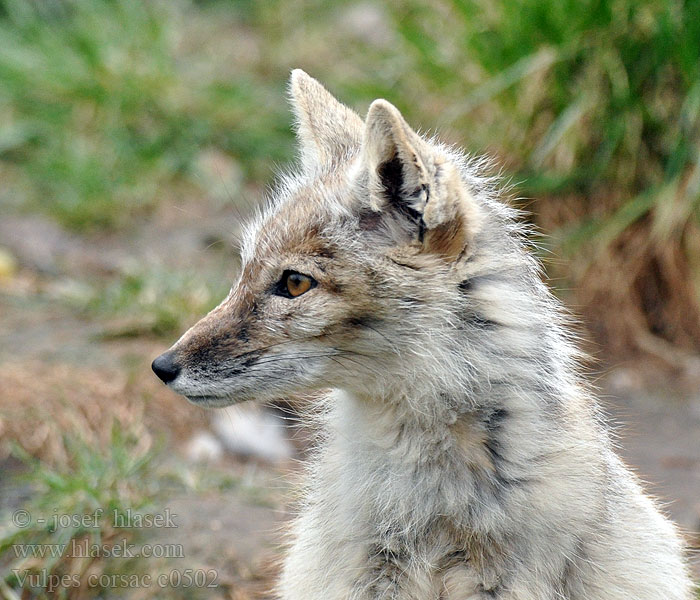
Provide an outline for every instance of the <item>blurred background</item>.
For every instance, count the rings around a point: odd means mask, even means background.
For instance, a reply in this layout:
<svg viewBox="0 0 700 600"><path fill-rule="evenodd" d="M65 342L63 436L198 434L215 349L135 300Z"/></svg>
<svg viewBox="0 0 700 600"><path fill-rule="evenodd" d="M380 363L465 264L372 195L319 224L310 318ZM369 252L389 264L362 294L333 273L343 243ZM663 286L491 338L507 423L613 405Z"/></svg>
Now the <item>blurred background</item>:
<svg viewBox="0 0 700 600"><path fill-rule="evenodd" d="M0 0L0 598L266 598L274 576L295 476L310 436L285 404L271 409L238 408L210 413L192 407L157 382L149 362L227 293L239 265L231 242L243 218L261 202L276 173L296 156L285 89L291 68L302 67L363 116L370 101L383 96L398 106L413 126L493 159L512 197L543 234L537 242L550 284L574 315L591 361L587 366L618 434L620 451L682 527L691 546L698 547L700 523L700 49L700 0L399 0L389 3L294 0ZM112 515L164 514L176 514L175 527L117 527ZM116 545L133 543L137 557L72 551L59 544ZM102 510L102 518L80 522L60 516L93 515Z"/></svg>

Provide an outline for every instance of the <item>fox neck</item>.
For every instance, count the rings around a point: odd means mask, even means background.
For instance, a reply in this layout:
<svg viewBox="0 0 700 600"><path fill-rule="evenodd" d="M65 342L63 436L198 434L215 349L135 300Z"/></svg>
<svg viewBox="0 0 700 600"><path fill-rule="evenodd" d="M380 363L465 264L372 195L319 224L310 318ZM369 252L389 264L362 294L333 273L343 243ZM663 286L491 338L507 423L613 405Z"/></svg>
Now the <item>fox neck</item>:
<svg viewBox="0 0 700 600"><path fill-rule="evenodd" d="M424 434L421 439L429 445L440 444L448 437L462 438L454 443L465 445L465 438L473 440L491 436L506 423L527 434L531 422L549 422L553 415L566 413L571 402L578 403L582 396L571 362L569 344L559 331L556 322L557 314L546 307L531 311L529 321L510 326L506 318L500 323L491 322L488 315L470 313L463 317L463 327L434 331L431 345L424 344L421 353L401 358L405 363L386 370L386 377L359 389L338 391L342 417L337 424L347 423L348 430L379 447L391 447L407 429ZM519 438L517 431L510 438Z"/></svg>
<svg viewBox="0 0 700 600"><path fill-rule="evenodd" d="M421 531L438 515L448 516L454 526L465 531L488 534L492 523L504 519L501 510L504 490L523 490L539 476L536 465L550 464L552 473L565 472L568 464L595 473L599 461L600 433L596 427L595 410L577 387L564 385L555 393L549 390L551 382L538 382L539 370L528 376L516 358L508 368L494 359L493 371L471 369L471 378L445 376L426 382L412 381L385 386L374 395L338 389L331 399L329 445L338 451L329 468L339 468L357 484L347 500L355 510L369 510L378 531ZM464 507L473 502L483 507L482 518L476 520Z"/></svg>

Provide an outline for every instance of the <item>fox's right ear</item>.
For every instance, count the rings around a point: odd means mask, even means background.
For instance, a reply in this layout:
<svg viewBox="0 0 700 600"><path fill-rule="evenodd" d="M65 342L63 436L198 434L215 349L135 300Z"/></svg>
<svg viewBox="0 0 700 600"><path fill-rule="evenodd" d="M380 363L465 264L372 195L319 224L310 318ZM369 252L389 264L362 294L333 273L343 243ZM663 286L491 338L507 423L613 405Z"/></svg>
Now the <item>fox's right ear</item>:
<svg viewBox="0 0 700 600"><path fill-rule="evenodd" d="M329 166L359 149L362 142L364 124L361 118L353 111L339 102L317 81L300 69L292 70L290 81L290 94L292 107L296 117L297 133L301 149L301 155L304 166L311 170Z"/></svg>
<svg viewBox="0 0 700 600"><path fill-rule="evenodd" d="M481 221L481 213L461 178L458 167L445 153L422 138L406 123L398 109L388 102L380 99L373 102L368 111L362 154L362 160L367 178L370 207L376 214L387 216L391 222L399 225L399 237L394 241L416 243L425 251L451 259L459 258L469 251Z"/></svg>

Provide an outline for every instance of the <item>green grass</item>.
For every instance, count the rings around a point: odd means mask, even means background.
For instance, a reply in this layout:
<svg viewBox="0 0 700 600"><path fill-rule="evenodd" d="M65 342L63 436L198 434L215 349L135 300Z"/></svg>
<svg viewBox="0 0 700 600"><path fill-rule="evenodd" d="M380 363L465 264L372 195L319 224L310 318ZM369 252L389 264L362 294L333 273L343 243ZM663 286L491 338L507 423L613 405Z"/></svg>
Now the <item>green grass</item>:
<svg viewBox="0 0 700 600"><path fill-rule="evenodd" d="M116 323L106 322L103 336L108 338L137 336L147 334L170 336L180 333L188 323L192 323L217 305L226 297L231 283L227 276L207 277L199 273L174 271L163 268L148 268L128 271L104 284L91 288L87 295L80 299L81 306L90 316L102 319L118 316L120 320Z"/></svg>
<svg viewBox="0 0 700 600"><path fill-rule="evenodd" d="M290 134L279 116L285 81L255 81L252 72L237 76L221 72L225 64L206 66L214 49L203 40L191 37L198 16L193 6L181 0L156 2L92 0L0 0L0 44L5 49L0 57L0 171L11 184L0 197L0 202L27 205L44 211L70 227L79 229L125 225L149 208L174 187L201 194L207 191L197 189L196 160L201 152L212 146L241 161L248 175L288 155ZM277 108L267 103L274 96Z"/></svg>
<svg viewBox="0 0 700 600"><path fill-rule="evenodd" d="M111 441L105 446L86 441L77 433L67 434L63 441L71 459L64 463L33 459L17 446L13 453L25 463L26 471L17 477L17 484L29 487L30 499L19 507L7 507L0 529L0 598L30 597L34 598L67 597L96 598L118 594L119 588L142 597L156 597L165 590L171 598L203 597L207 589L163 588L158 585L139 585L129 590L125 579L112 579L116 577L150 577L152 581L176 568L181 570L194 565L186 547L170 544L167 536L154 536L153 529L141 525L135 520L144 515L164 515L168 497L189 491L201 494L238 488L248 497L256 499L257 490L229 473L200 465L195 469L178 461L172 461L161 446L151 447L144 437L118 421L113 421ZM164 546L165 556L125 556L112 552L113 547L129 547L131 553L137 554L142 543L155 544ZM19 514L20 518L31 517L18 527L12 517ZM75 548L90 548L90 556L83 556L87 551ZM108 552L97 552L96 547L106 548ZM63 585L53 585L62 577Z"/></svg>
<svg viewBox="0 0 700 600"><path fill-rule="evenodd" d="M134 513L157 512L157 499L164 495L163 479L156 451L143 447L135 437L123 432L119 423L113 423L111 443L102 450L74 435L64 441L72 456L69 465L54 465L36 461L18 449L14 452L25 462L29 470L26 477L31 487L31 500L22 507L32 519L25 527L15 527L9 518L2 519L6 524L0 532L0 554L3 558L2 578L4 597L12 598L11 589L31 591L31 597L42 598L49 596L50 577L75 577L84 593L88 589L87 578L90 574L122 572L142 573L145 566L143 559L96 557L89 559L76 558L71 550L71 542L108 545L138 542L138 530L114 528L114 511L123 516L129 508ZM23 548L46 548L56 544L66 544L65 550L55 555L50 550L42 557L20 555ZM23 584L19 578L25 574L44 575L44 581L34 580L35 585ZM87 597L97 597L102 591L99 586L90 588ZM64 516L74 522L60 522Z"/></svg>
<svg viewBox="0 0 700 600"><path fill-rule="evenodd" d="M0 126L0 165L8 185L0 201L38 207L75 229L125 225L175 190L205 196L209 191L197 173L197 158L211 147L240 164L248 180L269 181L272 166L292 157L289 117L283 100L288 68L301 65L331 84L348 102L361 107L380 94L397 103L415 121L439 126L472 150L498 152L526 195L577 194L600 227L625 229L629 215L653 214L659 235L673 235L689 218L697 218L700 201L700 60L697 48L700 43L700 0L547 1L511 0L494 4L480 0L441 0L431 6L412 0L390 4L377 27L387 29L389 43L368 43L360 33L337 28L348 7L342 3L305 1L254 3L119 0L0 0Z"/></svg>

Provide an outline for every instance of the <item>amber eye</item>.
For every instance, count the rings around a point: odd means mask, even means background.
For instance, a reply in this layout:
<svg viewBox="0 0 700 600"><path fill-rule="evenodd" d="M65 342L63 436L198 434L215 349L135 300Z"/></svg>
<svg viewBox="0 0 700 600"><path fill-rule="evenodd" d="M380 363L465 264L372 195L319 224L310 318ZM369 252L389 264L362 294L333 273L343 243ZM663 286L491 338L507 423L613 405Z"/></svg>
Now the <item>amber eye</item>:
<svg viewBox="0 0 700 600"><path fill-rule="evenodd" d="M310 277L297 273L292 273L287 276L286 283L287 289L292 297L296 297L301 295L311 289L312 281Z"/></svg>
<svg viewBox="0 0 700 600"><path fill-rule="evenodd" d="M275 292L280 295L290 298L295 298L307 292L311 289L316 286L317 282L312 277L293 271L285 271L276 288Z"/></svg>

